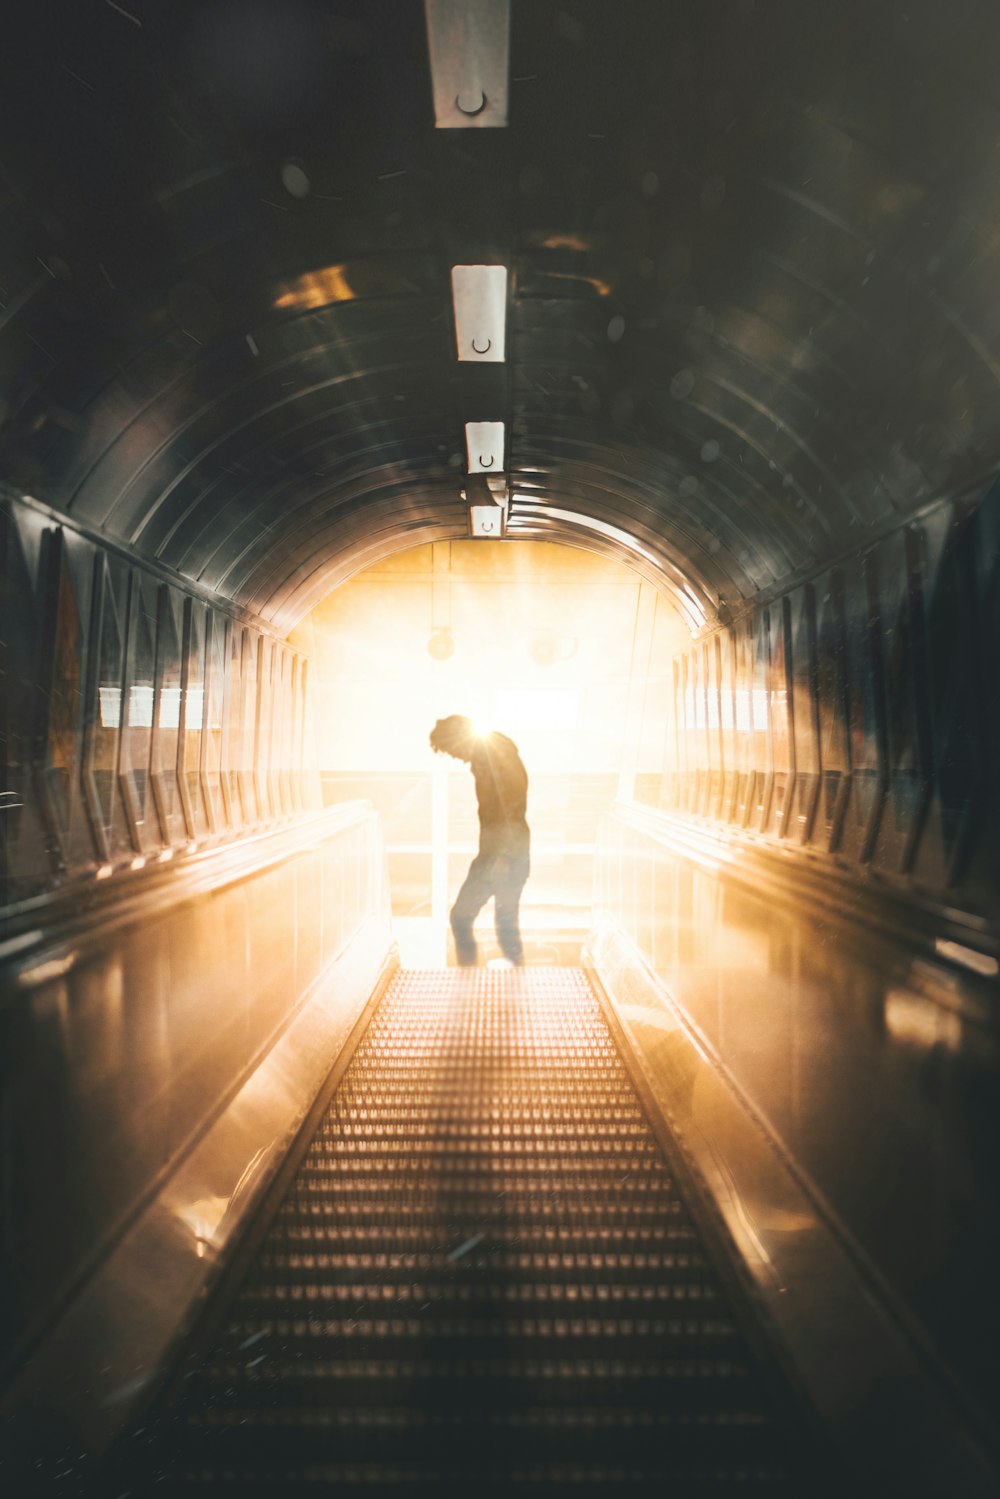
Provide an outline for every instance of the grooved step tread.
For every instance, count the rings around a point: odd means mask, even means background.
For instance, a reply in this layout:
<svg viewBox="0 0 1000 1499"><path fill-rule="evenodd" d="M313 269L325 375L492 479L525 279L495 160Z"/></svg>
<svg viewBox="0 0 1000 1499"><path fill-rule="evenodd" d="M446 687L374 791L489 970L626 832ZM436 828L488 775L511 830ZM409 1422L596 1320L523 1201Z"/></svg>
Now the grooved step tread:
<svg viewBox="0 0 1000 1499"><path fill-rule="evenodd" d="M159 1452L156 1494L313 1494L539 1494L581 1488L596 1495L804 1493L799 1443L738 1327L584 973L571 968L510 971L403 972L392 982L359 1044L290 1188L215 1333L214 1347L191 1358Z"/></svg>

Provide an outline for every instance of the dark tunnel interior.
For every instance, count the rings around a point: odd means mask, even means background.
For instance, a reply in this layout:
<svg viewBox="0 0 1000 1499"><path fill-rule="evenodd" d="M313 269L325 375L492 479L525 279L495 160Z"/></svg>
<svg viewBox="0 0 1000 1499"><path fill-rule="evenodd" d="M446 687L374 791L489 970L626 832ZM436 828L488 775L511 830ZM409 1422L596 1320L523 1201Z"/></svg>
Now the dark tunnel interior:
<svg viewBox="0 0 1000 1499"><path fill-rule="evenodd" d="M985 1495L997 1481L998 1021L1000 962L1000 10L986 0L621 0L33 0L4 14L0 76L0 536L3 925L0 941L0 1403L11 1492L89 1493L150 1400L165 1400L187 1341L254 1253L280 1254L264 1223L327 1102L340 1129L373 1056L392 1071L466 1024L490 1040L463 1107L507 1067L503 1047L573 1057L573 1022L536 1017L577 1012L611 1120L638 1108L691 1201L772 1361L858 1493ZM383 834L360 768L330 777L316 727L337 717L310 645L314 610L377 566L388 578L487 537L513 559L544 542L626 566L664 631L638 625L612 719L627 742L577 860L593 893L578 979L549 990L544 968L430 989L398 967ZM368 1492L468 1491L471 1457L441 1477L427 1453L377 1473L356 1466L286 1488L262 1468L247 1492ZM659 1467L544 1467L545 1453L517 1479L525 1492L663 1493ZM427 755L411 778L432 845L449 790ZM515 1488L494 1423L482 1457L499 1491ZM196 1484L171 1467L162 1492L228 1492L218 1472ZM490 1232L465 1219L455 1272ZM621 1050L631 1082L607 1082L604 1045ZM752 1492L786 1493L761 1457ZM491 633L512 642L520 621L499 613ZM612 1419L592 1396L587 1440ZM513 1018L489 1030L502 991ZM644 764L649 715L663 728Z"/></svg>

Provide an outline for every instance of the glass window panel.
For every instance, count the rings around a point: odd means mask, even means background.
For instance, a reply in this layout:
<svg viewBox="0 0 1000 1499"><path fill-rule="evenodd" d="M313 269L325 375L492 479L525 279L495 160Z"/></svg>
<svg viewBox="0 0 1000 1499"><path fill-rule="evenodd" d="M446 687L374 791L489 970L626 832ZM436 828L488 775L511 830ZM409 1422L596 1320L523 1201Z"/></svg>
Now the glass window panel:
<svg viewBox="0 0 1000 1499"><path fill-rule="evenodd" d="M55 620L49 648L52 655L47 663L44 706L46 727L45 737L46 755L45 767L46 797L54 831L64 848L69 828L81 743L81 714L83 695L83 634L79 607L63 539L60 533L52 533L52 544L57 550L55 561Z"/></svg>
<svg viewBox="0 0 1000 1499"><path fill-rule="evenodd" d="M688 709L690 716L689 742L692 768L694 772L691 809L697 813L702 812L707 766L707 747L704 688L702 678L703 651L696 645L689 654Z"/></svg>
<svg viewBox="0 0 1000 1499"><path fill-rule="evenodd" d="M227 692L225 707L223 752L223 784L225 793L227 820L232 827L237 827L244 821L239 788L239 773L242 761L243 719L243 628L233 625L229 632L229 662Z"/></svg>
<svg viewBox="0 0 1000 1499"><path fill-rule="evenodd" d="M735 632L734 649L734 724L736 787L735 820L742 826L746 824L751 814L753 789L754 747L752 661L752 640L745 626L739 626Z"/></svg>
<svg viewBox="0 0 1000 1499"><path fill-rule="evenodd" d="M150 784L152 736L155 690L156 588L137 572L131 580L125 696L122 701L121 782L135 846L141 851L152 847L159 839Z"/></svg>
<svg viewBox="0 0 1000 1499"><path fill-rule="evenodd" d="M288 769L289 790L292 810L303 810L304 804L301 772L303 696L302 689L303 684L302 659L295 653L292 658L292 697L287 761Z"/></svg>
<svg viewBox="0 0 1000 1499"><path fill-rule="evenodd" d="M820 740L821 788L817 818L817 836L827 844L834 835L842 792L849 766L847 697L845 675L846 654L843 574L837 569L817 591L817 654L816 673Z"/></svg>
<svg viewBox="0 0 1000 1499"><path fill-rule="evenodd" d="M790 698L795 776L786 826L788 835L805 840L810 834L818 788L819 748L815 678L815 598L813 588L808 585L795 591L787 602L786 625L791 653L791 686Z"/></svg>
<svg viewBox="0 0 1000 1499"><path fill-rule="evenodd" d="M770 650L768 611L762 610L754 620L752 651L752 678L750 712L752 725L753 759L752 785L749 826L761 827L768 810L772 765L771 756L769 679L768 666Z"/></svg>
<svg viewBox="0 0 1000 1499"><path fill-rule="evenodd" d="M808 586L798 592L793 601L792 615L793 689L793 706L796 773L815 776L819 769L819 745L816 724L815 663L815 602L813 590Z"/></svg>
<svg viewBox="0 0 1000 1499"><path fill-rule="evenodd" d="M181 714L182 666L179 615L183 607L182 599L164 584L159 589L159 613L156 652L156 690L152 755L154 795L164 840L171 844L181 840L186 831L177 773Z"/></svg>
<svg viewBox="0 0 1000 1499"><path fill-rule="evenodd" d="M276 647L273 641L261 637L258 642L257 696L255 719L255 732L254 785L259 815L265 820L271 817L275 810L271 804L269 776L271 768L277 702L275 697L273 677Z"/></svg>
<svg viewBox="0 0 1000 1499"><path fill-rule="evenodd" d="M943 857L940 863L932 852L933 828L925 830L921 872L933 873L935 885L947 877L945 858L957 874L952 858L983 836L983 817L988 803L989 745L986 723L998 693L985 691L982 684L999 680L989 664L999 637L992 631L988 613L977 608L976 569L988 516L958 506L945 531L939 520L936 537L929 518L911 538L913 598L925 604L916 675L926 732L923 755L928 781L936 770L936 801ZM963 837L971 817L977 825ZM992 552L995 567L1000 559L1000 549Z"/></svg>
<svg viewBox="0 0 1000 1499"><path fill-rule="evenodd" d="M689 650L685 661L684 684L684 736L687 747L688 775L687 806L693 811L697 808L697 798L700 788L700 771L702 767L702 751L703 731L699 725L699 713L697 709L697 653Z"/></svg>
<svg viewBox="0 0 1000 1499"><path fill-rule="evenodd" d="M879 562L879 594L884 656L887 745L889 760L889 800L896 851L899 855L916 818L922 786L916 715L914 653L911 595L920 583L910 577L902 537L892 537L883 547Z"/></svg>
<svg viewBox="0 0 1000 1499"><path fill-rule="evenodd" d="M243 633L242 691L242 723L239 765L239 788L244 822L249 825L257 824L260 816L255 792L254 775L257 747L257 722L256 718L258 658L259 637L246 628Z"/></svg>
<svg viewBox="0 0 1000 1499"><path fill-rule="evenodd" d="M770 627L769 698L770 702L773 780L769 820L771 831L780 834L786 832L787 797L793 760L793 749L790 729L787 663L786 600L769 607L768 613Z"/></svg>
<svg viewBox="0 0 1000 1499"><path fill-rule="evenodd" d="M734 683L734 668L736 637L734 631L727 631L719 639L720 719L721 751L723 770L723 793L720 814L724 819L731 820L733 813L737 765L735 724Z"/></svg>
<svg viewBox="0 0 1000 1499"><path fill-rule="evenodd" d="M43 527L37 517L10 503L0 505L0 606L5 626L0 632L0 767L0 846L2 850L4 903L43 888L49 877L48 839L43 828L33 772L35 715L37 703L37 644L40 614L35 592Z"/></svg>
<svg viewBox="0 0 1000 1499"><path fill-rule="evenodd" d="M206 715L206 634L204 605L188 599L185 612L185 655L180 716L180 786L184 807L186 826L191 837L199 838L208 832L208 819L202 785L202 733Z"/></svg>
<svg viewBox="0 0 1000 1499"><path fill-rule="evenodd" d="M876 578L869 578L868 563L848 575L845 593L846 617L846 668L851 776L848 809L845 819L842 843L845 853L865 857L867 833L878 805L881 770L880 735L876 686L880 674L874 618Z"/></svg>
<svg viewBox="0 0 1000 1499"><path fill-rule="evenodd" d="M709 793L712 767L711 754L711 738L707 642L695 647L696 697L695 707L698 726L698 744L700 773L697 811L703 814L709 810Z"/></svg>
<svg viewBox="0 0 1000 1499"><path fill-rule="evenodd" d="M713 817L719 817L721 804L723 776L722 745L722 728L719 683L720 664L719 649L719 636L715 635L705 642L706 704L706 716L708 735L708 753L710 772L709 797L706 810Z"/></svg>
<svg viewBox="0 0 1000 1499"><path fill-rule="evenodd" d="M203 724L204 750L202 783L207 817L211 831L219 831L230 818L225 756L226 750L226 708L227 622L221 615L209 610L206 619L206 665Z"/></svg>
<svg viewBox="0 0 1000 1499"><path fill-rule="evenodd" d="M271 745L269 782L272 806L275 816L284 816L290 808L286 803L287 781L287 747L291 724L292 704L290 690L291 655L284 647L276 645L273 666L273 699L276 706L272 716Z"/></svg>
<svg viewBox="0 0 1000 1499"><path fill-rule="evenodd" d="M294 810L292 790L291 756L296 718L294 682L295 674L295 660L290 650L282 649L281 658L280 712L277 716L279 743L277 754L277 771L276 792L280 809L286 816Z"/></svg>
<svg viewBox="0 0 1000 1499"><path fill-rule="evenodd" d="M688 765L686 730L686 657L680 656L674 660L674 699L675 739L678 778L676 802L679 806L683 801Z"/></svg>
<svg viewBox="0 0 1000 1499"><path fill-rule="evenodd" d="M783 613L780 602L768 610L770 626L770 672L769 693L772 734L772 767L775 772L788 772L791 761L791 744L789 728L788 699L788 688L786 672L786 648Z"/></svg>
<svg viewBox="0 0 1000 1499"><path fill-rule="evenodd" d="M887 679L887 719L891 774L896 784L913 776L917 770L915 726L912 713L912 676L910 668L911 634L908 608L904 602L892 600L889 608L895 616L885 632ZM902 800L895 810L898 816L905 816L906 806Z"/></svg>
<svg viewBox="0 0 1000 1499"><path fill-rule="evenodd" d="M121 727L124 662L123 636L113 580L106 563L99 563L100 596L96 672L88 714L85 757L85 786L89 811L95 834L105 858L114 851L116 818L116 787L119 732Z"/></svg>

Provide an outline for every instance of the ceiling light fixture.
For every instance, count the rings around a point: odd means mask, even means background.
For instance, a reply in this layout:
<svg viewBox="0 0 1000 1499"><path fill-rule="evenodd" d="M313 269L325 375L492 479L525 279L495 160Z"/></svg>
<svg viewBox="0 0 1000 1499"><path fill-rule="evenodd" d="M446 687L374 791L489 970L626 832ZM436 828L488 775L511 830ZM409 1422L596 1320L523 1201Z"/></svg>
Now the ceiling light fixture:
<svg viewBox="0 0 1000 1499"><path fill-rule="evenodd" d="M450 628L446 627L433 629L428 641L427 649L430 656L437 661L445 661L453 655L455 650L455 642Z"/></svg>
<svg viewBox="0 0 1000 1499"><path fill-rule="evenodd" d="M492 363L504 362L508 271L503 264L485 265L454 265L451 274L458 360L466 362Z"/></svg>
<svg viewBox="0 0 1000 1499"><path fill-rule="evenodd" d="M432 81L436 128L476 128L505 127L508 122L510 0L424 0Z"/></svg>
<svg viewBox="0 0 1000 1499"><path fill-rule="evenodd" d="M501 539L506 533L507 501L506 480L501 476L491 478L481 472L467 475L465 490L463 494L468 506L468 524L470 537L481 539Z"/></svg>

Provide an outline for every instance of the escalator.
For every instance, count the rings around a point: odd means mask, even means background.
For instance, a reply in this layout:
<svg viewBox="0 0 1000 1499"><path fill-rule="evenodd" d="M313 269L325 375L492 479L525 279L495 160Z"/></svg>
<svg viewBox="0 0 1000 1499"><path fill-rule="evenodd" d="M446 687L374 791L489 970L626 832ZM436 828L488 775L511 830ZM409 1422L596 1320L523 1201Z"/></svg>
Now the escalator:
<svg viewBox="0 0 1000 1499"><path fill-rule="evenodd" d="M596 995L581 969L402 971L391 982L348 1062L276 1210L272 1205L141 1433L132 1434L116 1475L117 1492L214 1495L539 1494L579 1488L596 1495L782 1494L823 1492L800 1416L749 1325L739 1290L676 1180L679 1164L649 1119Z"/></svg>

